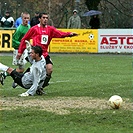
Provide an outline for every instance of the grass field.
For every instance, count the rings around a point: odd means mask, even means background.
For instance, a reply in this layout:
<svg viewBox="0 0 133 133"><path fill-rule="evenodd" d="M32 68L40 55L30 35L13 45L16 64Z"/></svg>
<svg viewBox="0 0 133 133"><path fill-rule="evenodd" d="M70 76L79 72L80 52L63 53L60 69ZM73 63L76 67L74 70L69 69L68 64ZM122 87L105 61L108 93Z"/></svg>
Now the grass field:
<svg viewBox="0 0 133 133"><path fill-rule="evenodd" d="M51 81L49 86L45 88L47 94L42 96L22 97L18 97L18 94L25 92L25 89L18 87L14 90L11 86L13 81L12 81L11 77L6 77L4 86L0 85L0 99L1 103L0 114L0 133L133 133L132 108L133 103L132 102L132 59L131 55L121 55L117 54L113 55L105 54L50 54L54 64L53 68L53 73ZM120 95L123 99L123 104L120 109L116 110L111 108L107 103L110 96L115 95L115 94ZM0 56L0 62L5 64L11 66L12 58L11 56Z"/></svg>

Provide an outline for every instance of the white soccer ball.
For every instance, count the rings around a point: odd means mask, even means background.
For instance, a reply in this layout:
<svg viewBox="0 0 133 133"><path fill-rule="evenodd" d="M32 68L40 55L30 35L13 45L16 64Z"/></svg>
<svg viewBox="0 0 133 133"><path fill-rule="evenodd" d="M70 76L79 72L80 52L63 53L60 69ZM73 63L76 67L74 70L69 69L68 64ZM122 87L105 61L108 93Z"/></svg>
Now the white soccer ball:
<svg viewBox="0 0 133 133"><path fill-rule="evenodd" d="M114 95L110 97L109 100L109 105L114 109L119 109L122 104L123 101L121 97L117 95Z"/></svg>

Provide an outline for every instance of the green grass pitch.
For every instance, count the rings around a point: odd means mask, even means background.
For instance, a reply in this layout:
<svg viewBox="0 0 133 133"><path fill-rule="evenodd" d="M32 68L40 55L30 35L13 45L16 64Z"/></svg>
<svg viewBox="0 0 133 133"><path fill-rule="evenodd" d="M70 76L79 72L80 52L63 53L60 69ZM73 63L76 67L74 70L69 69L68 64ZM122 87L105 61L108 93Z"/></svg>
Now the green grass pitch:
<svg viewBox="0 0 133 133"><path fill-rule="evenodd" d="M50 85L44 89L47 94L42 96L37 95L29 97L20 97L17 95L26 91L26 90L20 87L14 89L11 87L13 81L11 77L6 77L4 86L0 85L0 99L1 103L0 112L0 133L133 133L132 118L132 74L132 55L108 54L50 54L51 57L54 64L52 77L50 81ZM107 104L108 100L111 96L116 94L121 96L123 100L123 103L120 109L113 109ZM0 56L0 62L12 67L12 56ZM28 67L29 63L25 66Z"/></svg>

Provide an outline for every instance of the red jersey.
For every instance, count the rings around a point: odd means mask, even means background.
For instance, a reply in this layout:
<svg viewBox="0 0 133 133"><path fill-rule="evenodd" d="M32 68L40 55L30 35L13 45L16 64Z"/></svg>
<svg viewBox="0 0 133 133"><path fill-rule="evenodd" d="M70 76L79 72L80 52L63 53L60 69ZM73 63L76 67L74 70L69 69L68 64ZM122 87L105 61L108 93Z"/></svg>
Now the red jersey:
<svg viewBox="0 0 133 133"><path fill-rule="evenodd" d="M33 46L38 45L42 47L43 51L43 55L45 58L48 54L48 47L52 38L60 38L69 37L71 32L63 32L59 30L58 31L55 27L46 25L45 27L41 27L39 23L38 25L36 25L29 29L28 31L22 39L18 50L18 53L21 53L21 55L26 48L26 45L25 40L28 40L33 39Z"/></svg>

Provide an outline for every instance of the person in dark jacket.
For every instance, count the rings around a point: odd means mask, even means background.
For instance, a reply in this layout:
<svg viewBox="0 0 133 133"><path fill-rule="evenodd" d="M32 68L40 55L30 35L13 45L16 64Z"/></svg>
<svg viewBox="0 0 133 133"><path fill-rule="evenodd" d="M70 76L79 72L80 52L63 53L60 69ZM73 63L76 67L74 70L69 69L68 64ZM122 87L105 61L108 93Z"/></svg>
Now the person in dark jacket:
<svg viewBox="0 0 133 133"><path fill-rule="evenodd" d="M14 21L13 17L10 16L10 12L8 11L5 12L5 17L4 15L1 19L1 27L8 28L9 28L13 27L14 23Z"/></svg>
<svg viewBox="0 0 133 133"><path fill-rule="evenodd" d="M99 29L100 27L100 20L97 15L95 15L91 17L89 24L91 27L91 29Z"/></svg>
<svg viewBox="0 0 133 133"><path fill-rule="evenodd" d="M35 12L35 16L31 19L30 24L31 28L32 27L35 25L40 23L39 18L39 12Z"/></svg>

